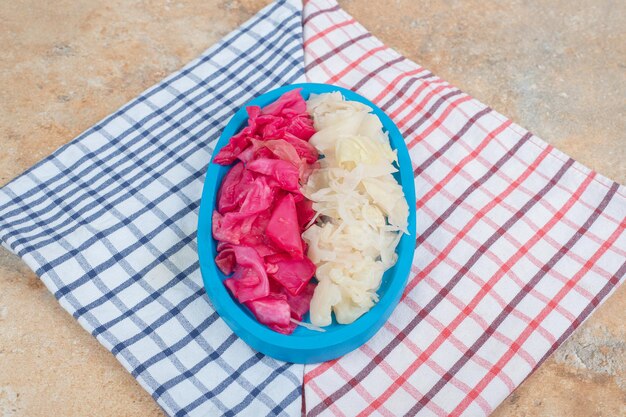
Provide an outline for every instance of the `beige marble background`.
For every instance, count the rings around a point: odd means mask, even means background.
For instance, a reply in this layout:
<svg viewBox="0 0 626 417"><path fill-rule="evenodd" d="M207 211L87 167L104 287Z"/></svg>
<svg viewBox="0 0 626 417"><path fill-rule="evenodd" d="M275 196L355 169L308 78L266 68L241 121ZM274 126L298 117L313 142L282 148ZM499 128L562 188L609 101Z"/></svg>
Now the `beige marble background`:
<svg viewBox="0 0 626 417"><path fill-rule="evenodd" d="M478 1L346 0L339 2L384 42L506 115L585 164L622 183L626 183L626 6L623 0ZM0 185L6 182L194 57L270 2L266 0L109 0L0 0ZM5 250L0 250L0 416L160 416L161 410L117 361L64 311L30 270ZM626 416L626 288L621 288L532 376L494 412L494 416Z"/></svg>

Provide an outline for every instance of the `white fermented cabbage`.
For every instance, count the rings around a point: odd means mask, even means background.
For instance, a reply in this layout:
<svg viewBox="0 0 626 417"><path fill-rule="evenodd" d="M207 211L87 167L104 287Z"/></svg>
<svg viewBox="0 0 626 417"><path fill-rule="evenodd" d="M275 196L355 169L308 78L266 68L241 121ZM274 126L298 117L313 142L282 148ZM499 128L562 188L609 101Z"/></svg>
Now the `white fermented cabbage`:
<svg viewBox="0 0 626 417"><path fill-rule="evenodd" d="M308 246L308 256L317 266L316 276L319 282L315 290L310 307L311 324L318 326L331 325L333 312L338 323L347 324L352 322L370 309L378 300L377 292L385 271L395 264L397 257L395 250L403 233L407 230L408 206L402 189L393 175L397 170L397 154L391 148L387 134L383 131L381 121L362 103L344 100L339 92L311 96L307 102L307 110L312 117L317 131L309 141L323 156L320 166L309 178L303 192L313 203L313 208L317 213L316 221L302 235Z"/></svg>

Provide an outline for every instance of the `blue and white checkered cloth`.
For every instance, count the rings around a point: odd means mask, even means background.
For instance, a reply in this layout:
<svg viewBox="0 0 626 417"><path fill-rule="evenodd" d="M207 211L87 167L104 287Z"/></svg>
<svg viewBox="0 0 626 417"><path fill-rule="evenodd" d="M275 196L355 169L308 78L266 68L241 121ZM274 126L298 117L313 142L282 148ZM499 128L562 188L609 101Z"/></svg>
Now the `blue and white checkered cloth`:
<svg viewBox="0 0 626 417"><path fill-rule="evenodd" d="M204 177L214 144L227 121L240 106L258 94L284 84L304 81L304 67L300 2L290 0L273 3L190 64L152 88L69 143L0 190L0 242L25 260L53 293L65 309L114 354L169 415L214 416L300 415L303 366L283 363L257 353L236 337L215 312L205 294L198 263L196 237L197 217Z"/></svg>

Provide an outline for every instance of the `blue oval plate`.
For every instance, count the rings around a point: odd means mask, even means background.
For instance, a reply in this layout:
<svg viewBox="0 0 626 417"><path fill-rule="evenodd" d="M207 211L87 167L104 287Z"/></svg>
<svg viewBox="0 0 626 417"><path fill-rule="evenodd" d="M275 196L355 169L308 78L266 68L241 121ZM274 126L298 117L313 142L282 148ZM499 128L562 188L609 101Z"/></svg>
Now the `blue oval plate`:
<svg viewBox="0 0 626 417"><path fill-rule="evenodd" d="M411 163L405 143L397 127L383 111L367 99L350 90L328 84L303 83L285 86L258 96L239 109L226 126L214 150L213 156L247 123L246 106L252 105L265 106L275 101L284 93L299 87L304 98L308 99L309 95L339 91L348 100L361 102L372 108L374 114L378 116L389 135L392 148L397 150L400 171L395 174L403 189L409 205L409 234L402 237L397 250L398 262L385 273L379 291L379 301L372 309L351 324L343 325L334 322L322 332L310 330L299 326L291 335L284 335L273 331L258 322L247 308L236 301L230 294L222 282L226 277L217 267L214 261L216 254L216 242L212 236L212 213L215 206L217 192L224 176L230 167L210 163L205 181L199 214L197 235L200 266L206 291L216 311L237 335L253 348L271 357L289 362L309 364L327 361L341 356L359 347L372 337L386 321L399 301L407 281L415 249L415 205L410 203L415 201L414 179ZM303 321L309 322L308 314Z"/></svg>

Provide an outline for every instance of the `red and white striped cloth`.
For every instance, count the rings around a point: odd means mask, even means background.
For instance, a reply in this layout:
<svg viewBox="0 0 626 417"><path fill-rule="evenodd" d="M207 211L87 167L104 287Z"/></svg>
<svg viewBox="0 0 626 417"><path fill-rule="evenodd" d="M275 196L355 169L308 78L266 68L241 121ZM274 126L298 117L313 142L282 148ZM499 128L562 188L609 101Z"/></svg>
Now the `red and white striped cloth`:
<svg viewBox="0 0 626 417"><path fill-rule="evenodd" d="M382 44L333 1L311 0L304 5L305 64L308 81L334 84L355 90L378 104L396 123L404 135L413 163L417 201L417 244L411 275L402 301L386 325L365 346L337 360L305 367L304 384L307 416L488 415L581 324L618 285L626 273L626 189L583 166L483 104Z"/></svg>

